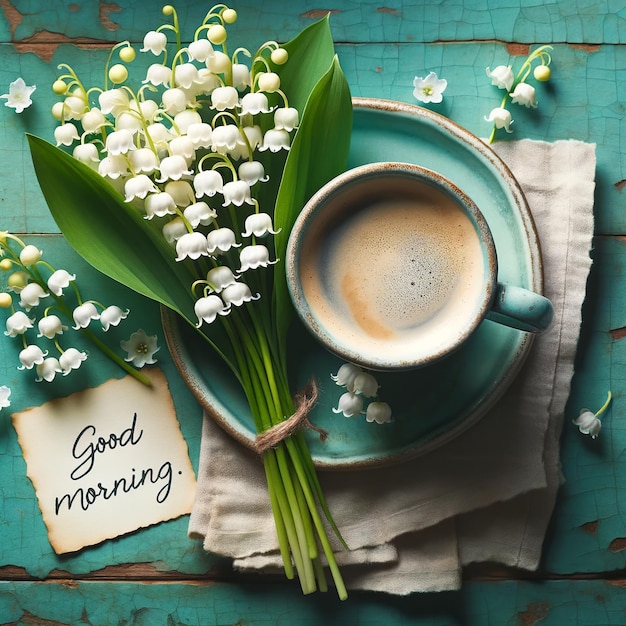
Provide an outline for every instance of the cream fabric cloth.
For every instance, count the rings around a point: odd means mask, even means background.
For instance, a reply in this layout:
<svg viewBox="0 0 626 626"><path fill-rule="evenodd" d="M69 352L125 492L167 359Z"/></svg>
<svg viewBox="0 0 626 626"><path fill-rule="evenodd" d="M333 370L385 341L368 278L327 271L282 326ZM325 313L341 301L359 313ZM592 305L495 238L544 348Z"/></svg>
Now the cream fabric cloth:
<svg viewBox="0 0 626 626"><path fill-rule="evenodd" d="M555 320L549 331L537 337L522 371L504 396L479 423L436 451L397 466L360 472L321 472L320 477L332 513L352 551L338 554L347 587L404 595L412 592L449 590L460 587L462 566L472 562L491 561L533 570L538 567L545 531L552 512L560 479L559 440L581 322L581 308L591 261L589 255L593 231L593 203L595 168L595 145L574 141L542 142L525 140L493 144L522 186L536 222L542 247L546 292L555 307ZM237 569L279 568L276 537L261 464L256 456L231 439L206 416L203 425L197 496L189 525L189 537L202 539L206 551L232 557Z"/></svg>

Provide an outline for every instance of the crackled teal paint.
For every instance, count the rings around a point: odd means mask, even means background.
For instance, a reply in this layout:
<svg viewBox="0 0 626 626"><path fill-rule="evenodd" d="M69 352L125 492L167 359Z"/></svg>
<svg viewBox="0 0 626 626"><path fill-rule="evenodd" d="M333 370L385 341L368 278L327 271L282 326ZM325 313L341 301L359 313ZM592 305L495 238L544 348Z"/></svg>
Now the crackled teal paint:
<svg viewBox="0 0 626 626"><path fill-rule="evenodd" d="M502 139L528 138L551 140L574 138L597 143L596 239L577 365L565 417L562 453L564 482L545 546L544 566L549 573L604 572L626 567L624 551L610 550L613 541L626 538L626 432L622 423L626 408L626 339L613 338L609 332L626 326L626 239L607 235L626 235L626 191L619 184L626 176L623 153L625 142L626 47L626 7L610 0L462 0L387 2L344 0L322 6L332 10L331 23L340 59L354 95L380 97L413 103L412 79L433 69L449 81L443 104L431 107L477 134L486 137L491 129L483 118L500 100L502 93L490 85L484 68L511 63L517 68L524 57L511 57L506 43L555 44L552 82L538 88L539 109L513 108L515 133ZM182 584L80 583L74 588L53 584L0 582L0 622L32 623L29 614L48 621L101 624L320 624L499 624L539 623L546 624L624 624L625 589L602 581L471 583L460 592L395 598L374 594L354 593L348 603L340 604L332 595L303 598L293 586L263 582L253 584L186 585ZM30 52L19 54L15 45L45 29L63 38L88 37L99 42L140 41L147 30L161 24L160 3L123 0L111 4L69 0L7 0L0 8L0 94L17 75L38 86L32 107L19 116L0 105L0 228L25 233L57 233L36 184L24 137L26 131L51 139L53 123L47 114L55 99L50 89L59 62L69 62L90 85L99 82L106 52L62 44L49 62ZM155 526L67 557L57 557L51 550L13 428L4 410L0 415L0 564L22 567L35 577L56 569L82 574L116 563L150 562L160 569L193 574L205 572L219 562L186 537L186 518ZM240 16L232 38L251 46L278 35L287 40L320 15L320 5L308 0L233 3ZM67 264L99 292L112 294L134 311L124 327L130 332L140 326L162 338L157 309L87 268L59 237L31 237L59 264ZM180 379L163 346L158 358L169 382L194 466L198 457L201 411ZM20 384L26 373L15 370L16 346L0 336L0 383L13 387L12 410L44 402L50 387ZM581 407L598 408L611 388L614 398L598 440L582 437L570 423ZM178 3L181 22L194 25L210 6L208 1ZM93 384L121 374L94 354ZM56 393L70 392L69 380ZM154 60L144 56L136 65ZM21 17L9 25L8 16Z"/></svg>

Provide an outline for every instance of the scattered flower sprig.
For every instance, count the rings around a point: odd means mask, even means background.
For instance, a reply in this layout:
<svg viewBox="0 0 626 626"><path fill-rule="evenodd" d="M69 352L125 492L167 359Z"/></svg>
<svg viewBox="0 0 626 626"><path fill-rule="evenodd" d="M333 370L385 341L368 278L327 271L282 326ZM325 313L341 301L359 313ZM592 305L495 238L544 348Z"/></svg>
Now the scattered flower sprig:
<svg viewBox="0 0 626 626"><path fill-rule="evenodd" d="M437 73L430 71L425 78L415 76L413 83L414 89L413 94L416 99L424 103L441 103L443 99L443 93L447 87L447 80L438 78Z"/></svg>
<svg viewBox="0 0 626 626"><path fill-rule="evenodd" d="M601 408L597 411L595 413L590 410L585 408L581 409L579 416L573 420L573 424L577 426L582 434L590 435L593 440L599 435L602 425L600 417L608 408L612 399L612 395L609 390L607 397L607 399Z"/></svg>
<svg viewBox="0 0 626 626"><path fill-rule="evenodd" d="M31 86L27 86L23 78L19 77L14 81L10 83L9 89L9 93L0 95L0 98L6 99L5 106L15 109L15 113L20 113L25 109L32 105L32 101L31 96L36 89L36 85Z"/></svg>
<svg viewBox="0 0 626 626"><path fill-rule="evenodd" d="M550 80L551 74L550 63L552 46L544 45L531 52L518 71L517 75L513 74L512 66L499 65L492 70L487 66L486 70L487 76L491 78L492 84L500 89L506 90L500 105L494 109L483 119L494 124L489 139L490 145L494 140L498 129L503 129L508 133L513 132L510 127L513 122L512 113L506 108L510 98L512 103L531 108L537 108L536 88L527 82L532 71L533 77L540 82L546 82Z"/></svg>
<svg viewBox="0 0 626 626"><path fill-rule="evenodd" d="M331 374L331 378L338 386L346 388L346 392L340 397L337 408L333 408L333 413L340 413L349 418L364 414L367 422L375 422L379 424L392 422L392 411L388 403L381 401L378 397L379 384L373 374L354 364L346 362L342 364L336 374Z"/></svg>
<svg viewBox="0 0 626 626"><path fill-rule="evenodd" d="M123 369L145 384L151 385L150 379L112 350L90 327L92 320L99 320L105 333L112 326L117 326L130 313L116 305L106 306L95 300L84 300L76 282L76 276L64 269L56 269L43 258L43 251L31 244L26 244L17 236L7 232L0 232L0 269L7 273L7 290L0 293L0 307L12 311L5 321L6 329L4 333L7 337L18 338L22 343L22 349L19 354L20 370L35 370L37 382L52 382L58 373L64 376L79 368L88 357L87 353L72 346L63 347L62 343L67 344L67 330L79 331L109 358Z"/></svg>

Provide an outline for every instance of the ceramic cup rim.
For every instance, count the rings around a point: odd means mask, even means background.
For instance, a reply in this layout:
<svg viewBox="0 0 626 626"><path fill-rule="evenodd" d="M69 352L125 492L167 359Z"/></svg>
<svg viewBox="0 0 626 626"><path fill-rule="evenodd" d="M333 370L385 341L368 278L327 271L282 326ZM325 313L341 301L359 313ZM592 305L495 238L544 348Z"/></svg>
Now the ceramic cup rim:
<svg viewBox="0 0 626 626"><path fill-rule="evenodd" d="M494 240L487 222L481 211L471 198L449 179L434 170L415 164L396 161L372 163L355 167L333 178L315 193L305 205L293 224L287 245L285 267L288 290L299 318L323 346L345 360L372 370L402 370L419 368L435 362L458 349L471 335L489 311L493 300L497 278L497 258ZM303 242L317 221L326 217L329 207L356 188L361 182L376 179L389 181L401 177L428 184L449 197L469 216L480 242L486 268L481 297L472 314L468 316L462 331L436 351L417 357L404 357L397 359L381 354L376 355L366 354L356 346L350 345L328 330L313 312L302 286L300 275L300 264ZM351 214L358 210L353 202L344 213Z"/></svg>

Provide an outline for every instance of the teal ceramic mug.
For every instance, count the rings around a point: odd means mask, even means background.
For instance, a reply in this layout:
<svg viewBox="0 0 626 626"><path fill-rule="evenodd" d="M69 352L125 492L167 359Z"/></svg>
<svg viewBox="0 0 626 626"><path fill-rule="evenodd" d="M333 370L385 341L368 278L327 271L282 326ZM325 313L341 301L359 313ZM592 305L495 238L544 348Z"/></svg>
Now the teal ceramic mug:
<svg viewBox="0 0 626 626"><path fill-rule="evenodd" d="M498 283L497 253L489 227L478 207L461 189L436 172L413 164L385 162L359 166L331 180L311 198L296 219L289 238L286 254L287 283L297 314L313 334L328 350L351 362L373 370L395 370L421 367L435 362L460 347L485 318L525 332L540 332L549 328L554 311L548 298L519 286Z"/></svg>

